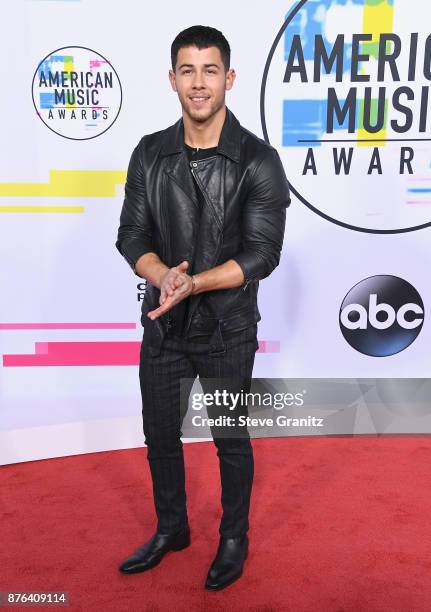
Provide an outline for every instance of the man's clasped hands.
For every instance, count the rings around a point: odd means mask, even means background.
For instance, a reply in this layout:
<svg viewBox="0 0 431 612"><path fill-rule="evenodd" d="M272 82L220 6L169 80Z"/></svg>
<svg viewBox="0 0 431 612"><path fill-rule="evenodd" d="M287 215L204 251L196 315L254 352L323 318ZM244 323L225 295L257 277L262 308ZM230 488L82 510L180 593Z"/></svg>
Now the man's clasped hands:
<svg viewBox="0 0 431 612"><path fill-rule="evenodd" d="M186 273L189 263L184 261L177 266L170 268L164 275L161 282L160 290L159 307L153 310L148 312L147 316L152 320L156 319L191 294L194 288L194 284L191 276Z"/></svg>

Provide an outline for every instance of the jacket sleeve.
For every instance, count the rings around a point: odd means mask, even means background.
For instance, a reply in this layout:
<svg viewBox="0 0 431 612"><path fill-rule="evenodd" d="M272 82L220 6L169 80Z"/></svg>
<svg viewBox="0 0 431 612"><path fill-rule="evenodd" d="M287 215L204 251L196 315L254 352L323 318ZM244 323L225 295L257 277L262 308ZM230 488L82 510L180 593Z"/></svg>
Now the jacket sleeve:
<svg viewBox="0 0 431 612"><path fill-rule="evenodd" d="M244 205L242 220L242 250L235 256L231 258L238 263L244 274L244 287L248 284L250 280L260 280L270 275L279 263L284 237L286 210L290 203L290 196L288 183L280 157L276 149L271 148L266 150L264 157L258 164L252 176L249 190Z"/></svg>
<svg viewBox="0 0 431 612"><path fill-rule="evenodd" d="M120 218L120 224L115 245L118 250L123 256L136 274L135 265L138 259L147 252L153 252L153 222L146 195L140 149L144 140L141 140L132 153L128 168L125 189L125 195Z"/></svg>

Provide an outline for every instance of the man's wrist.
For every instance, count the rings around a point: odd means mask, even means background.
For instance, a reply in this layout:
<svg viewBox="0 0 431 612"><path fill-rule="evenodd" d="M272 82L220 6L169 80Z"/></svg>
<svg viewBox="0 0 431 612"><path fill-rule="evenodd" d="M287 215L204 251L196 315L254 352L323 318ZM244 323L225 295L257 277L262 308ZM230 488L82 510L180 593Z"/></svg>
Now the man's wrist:
<svg viewBox="0 0 431 612"><path fill-rule="evenodd" d="M191 277L192 287L191 291L191 295L195 295L197 291L198 285L198 283L196 275L192 275Z"/></svg>

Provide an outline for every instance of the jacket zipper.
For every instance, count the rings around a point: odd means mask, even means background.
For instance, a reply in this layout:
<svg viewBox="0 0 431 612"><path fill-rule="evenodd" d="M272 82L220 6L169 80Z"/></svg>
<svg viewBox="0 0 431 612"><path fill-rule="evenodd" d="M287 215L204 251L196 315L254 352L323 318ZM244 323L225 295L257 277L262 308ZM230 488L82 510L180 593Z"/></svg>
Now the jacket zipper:
<svg viewBox="0 0 431 612"><path fill-rule="evenodd" d="M212 211L217 224L220 230L223 232L223 228L217 216L213 206L206 193L199 178L195 172L194 169L198 167L198 162L194 161L190 161L189 163L191 170L191 172L207 204ZM187 322L185 333L187 334L189 330L191 323L191 312L189 318ZM213 158L205 158L205 162L206 161Z"/></svg>
<svg viewBox="0 0 431 612"><path fill-rule="evenodd" d="M219 229L223 231L223 228L220 222L212 204L207 195L198 176L195 172L194 169L198 167L198 162L194 161L191 161L190 164L192 174L196 181L203 195L205 200L212 211L217 224ZM205 161L206 161L212 158L206 158Z"/></svg>
<svg viewBox="0 0 431 612"><path fill-rule="evenodd" d="M246 279L245 283L242 289L245 291L250 282L251 282L256 279L256 275L252 275L247 279Z"/></svg>

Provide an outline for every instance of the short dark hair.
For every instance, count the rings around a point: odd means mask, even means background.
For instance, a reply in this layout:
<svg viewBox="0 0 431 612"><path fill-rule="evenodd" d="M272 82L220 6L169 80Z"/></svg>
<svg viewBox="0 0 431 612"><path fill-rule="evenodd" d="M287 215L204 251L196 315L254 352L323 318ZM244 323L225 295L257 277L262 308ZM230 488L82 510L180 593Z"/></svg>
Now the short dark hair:
<svg viewBox="0 0 431 612"><path fill-rule="evenodd" d="M175 72L178 52L180 48L188 46L195 46L199 49L207 48L211 46L215 46L219 49L226 72L230 67L230 47L227 40L221 31L211 27L199 25L194 25L180 32L173 41L171 47L171 58L172 68Z"/></svg>

